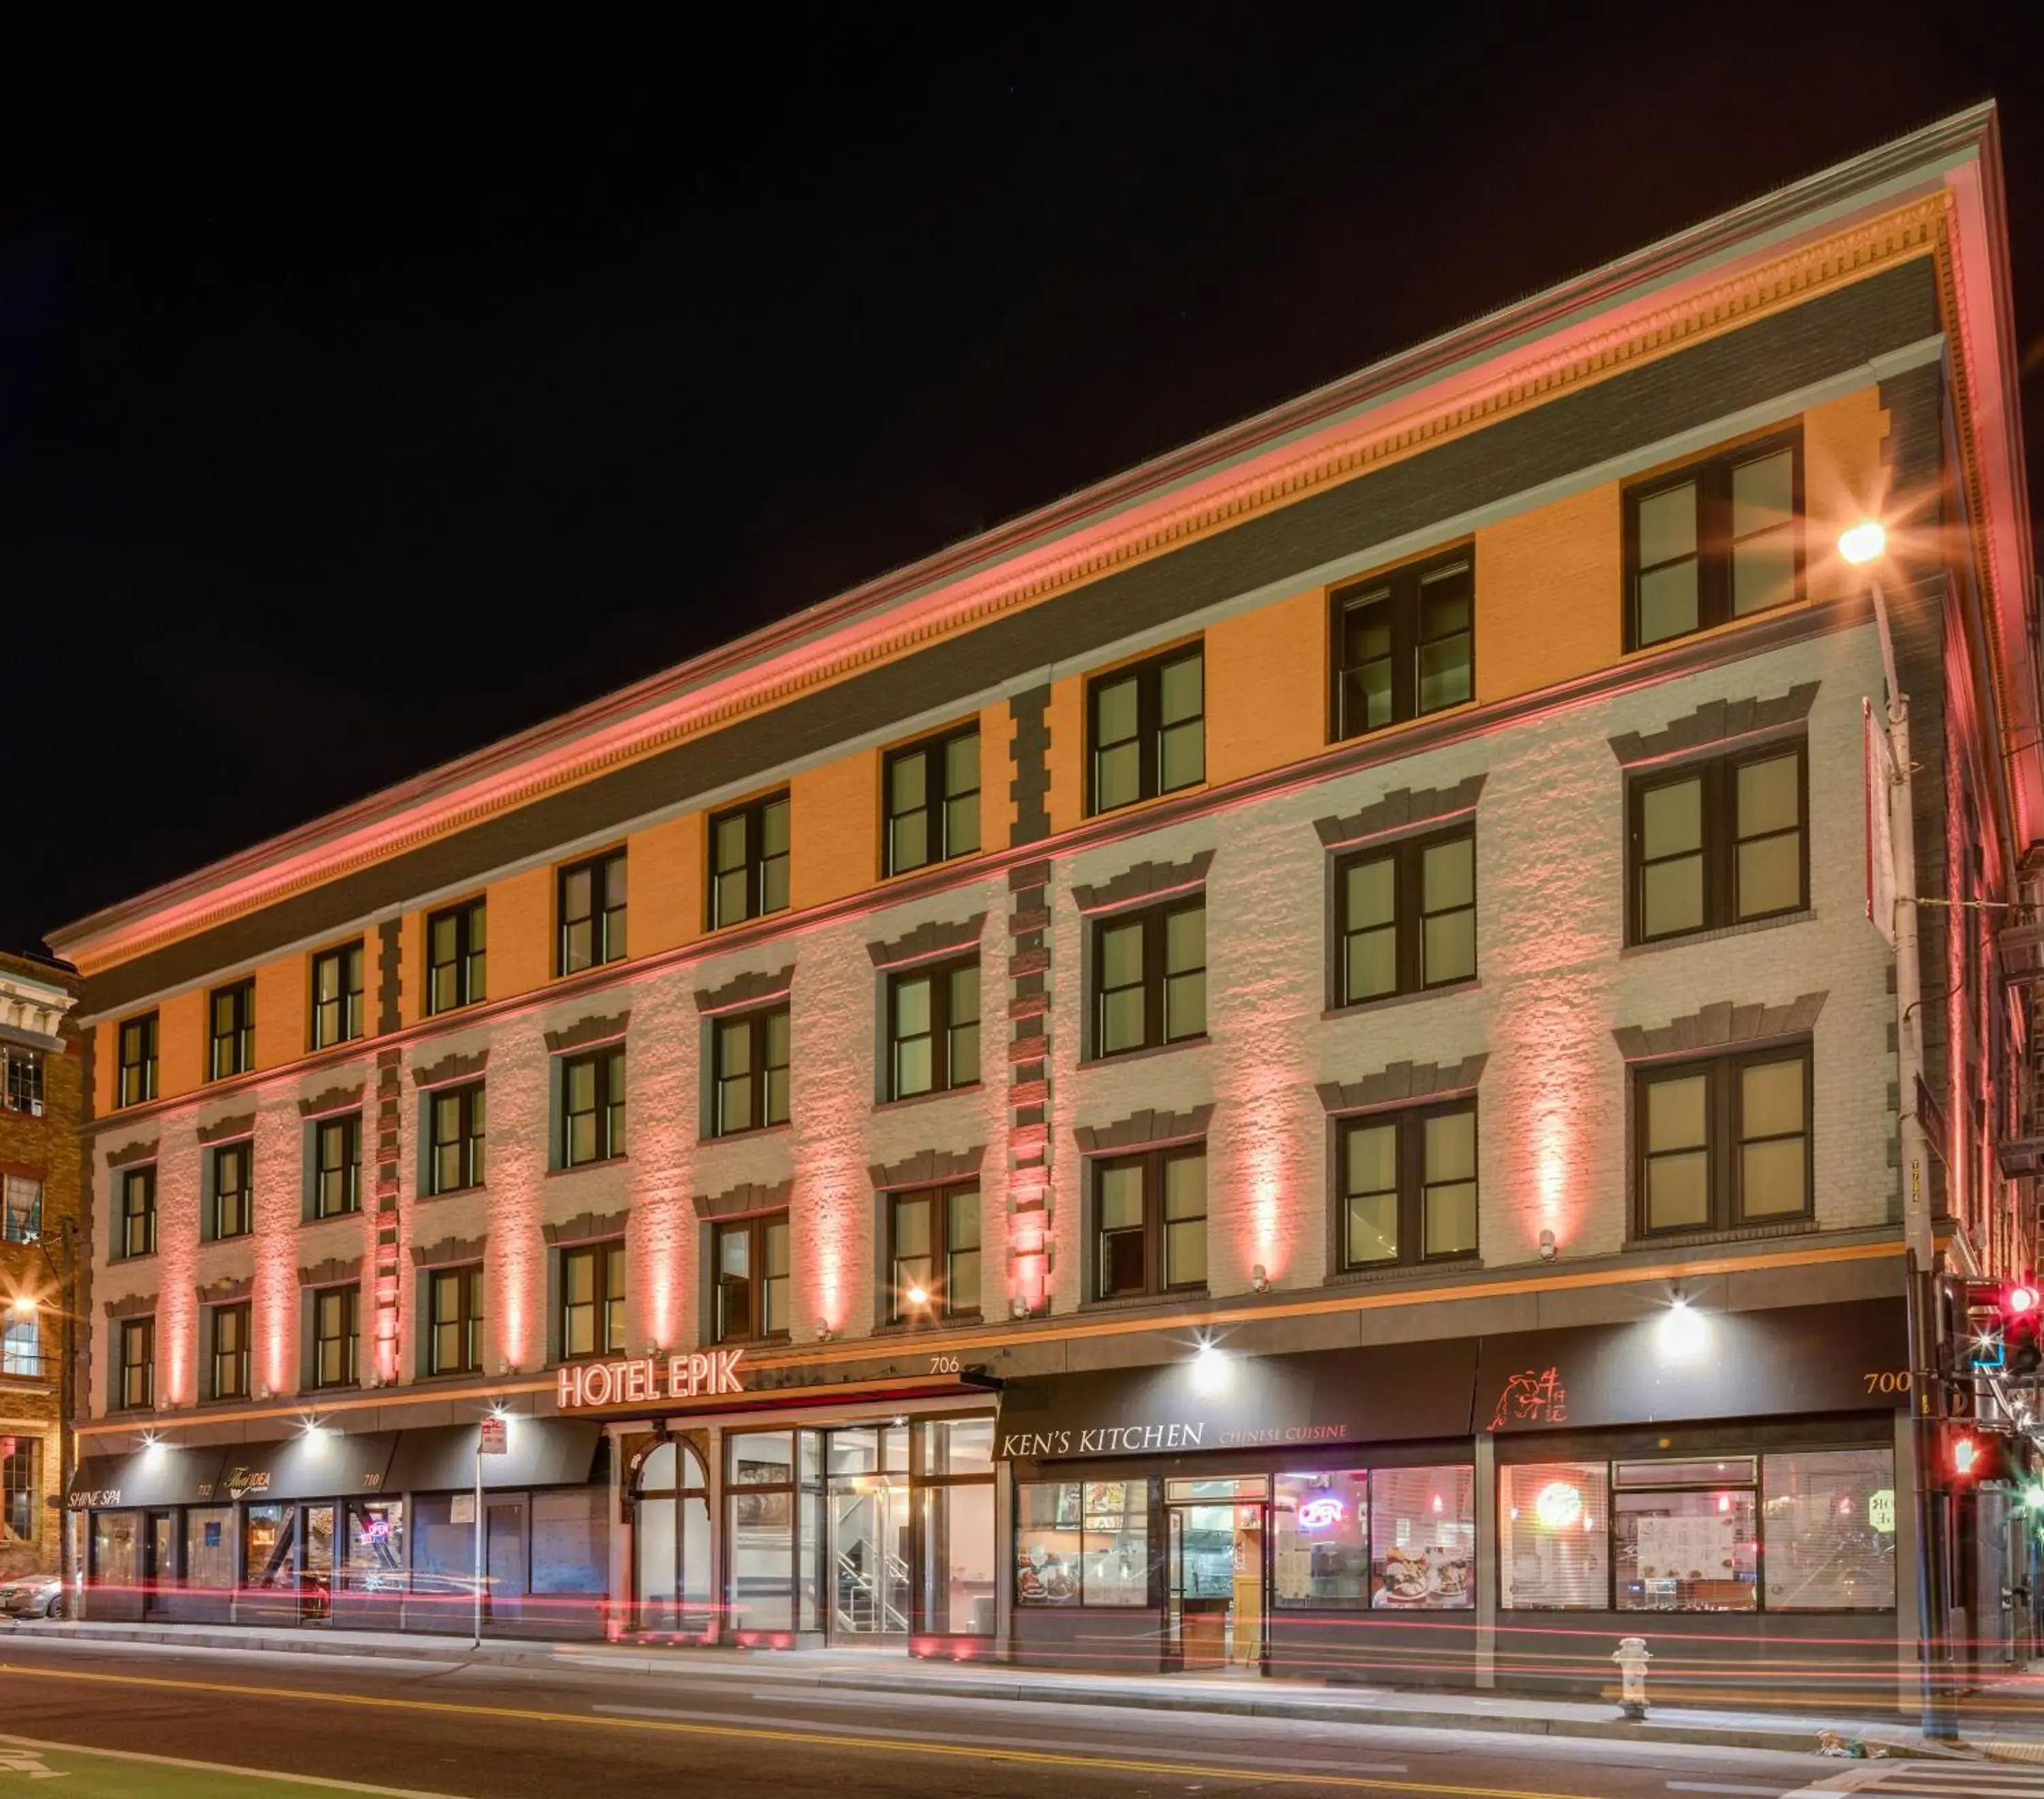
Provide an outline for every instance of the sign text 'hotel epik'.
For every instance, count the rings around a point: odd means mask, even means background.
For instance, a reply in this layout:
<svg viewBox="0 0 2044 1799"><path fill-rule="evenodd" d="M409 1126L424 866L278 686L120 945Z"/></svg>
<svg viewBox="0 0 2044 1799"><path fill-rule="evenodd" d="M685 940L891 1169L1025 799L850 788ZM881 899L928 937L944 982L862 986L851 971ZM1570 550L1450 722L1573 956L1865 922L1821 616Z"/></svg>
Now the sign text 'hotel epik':
<svg viewBox="0 0 2044 1799"><path fill-rule="evenodd" d="M647 1403L740 1393L745 1390L741 1366L744 1351L740 1348L674 1355L663 1359L654 1357L565 1365L558 1370L557 1405L563 1412L612 1405Z"/></svg>

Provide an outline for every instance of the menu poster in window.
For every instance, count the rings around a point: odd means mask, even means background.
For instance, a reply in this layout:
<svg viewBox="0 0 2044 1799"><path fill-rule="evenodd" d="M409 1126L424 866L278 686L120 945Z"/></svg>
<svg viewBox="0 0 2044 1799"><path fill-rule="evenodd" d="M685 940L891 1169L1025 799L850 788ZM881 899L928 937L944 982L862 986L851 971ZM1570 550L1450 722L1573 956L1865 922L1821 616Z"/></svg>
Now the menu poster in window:
<svg viewBox="0 0 2044 1799"><path fill-rule="evenodd" d="M1729 1514L1708 1513L1692 1516L1641 1516L1636 1522L1636 1559L1641 1577L1714 1581L1735 1578L1736 1519Z"/></svg>

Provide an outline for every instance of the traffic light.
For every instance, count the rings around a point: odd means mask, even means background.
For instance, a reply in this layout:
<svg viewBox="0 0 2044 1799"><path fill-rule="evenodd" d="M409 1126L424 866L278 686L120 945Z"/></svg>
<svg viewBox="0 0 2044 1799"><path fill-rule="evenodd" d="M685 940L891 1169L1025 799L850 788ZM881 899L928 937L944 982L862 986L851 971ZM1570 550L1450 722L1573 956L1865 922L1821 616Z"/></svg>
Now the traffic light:
<svg viewBox="0 0 2044 1799"><path fill-rule="evenodd" d="M2000 1309L2007 1367L2011 1374L2026 1378L2035 1374L2044 1363L2044 1343L2040 1343L2040 1327L2044 1327L2044 1312L2040 1312L2038 1289L2026 1280L2009 1284L2002 1292Z"/></svg>
<svg viewBox="0 0 2044 1799"><path fill-rule="evenodd" d="M1943 1432L1942 1461L1944 1471L1954 1484L1969 1486L1984 1482L2009 1479L2012 1476L2001 1436L1971 1426L1951 1426Z"/></svg>
<svg viewBox="0 0 2044 1799"><path fill-rule="evenodd" d="M2008 1282L1968 1282L1966 1288L1967 1340L1965 1347L1966 1363L1974 1371L1991 1371L2025 1380L2035 1378L2044 1367L2044 1292L2032 1278Z"/></svg>

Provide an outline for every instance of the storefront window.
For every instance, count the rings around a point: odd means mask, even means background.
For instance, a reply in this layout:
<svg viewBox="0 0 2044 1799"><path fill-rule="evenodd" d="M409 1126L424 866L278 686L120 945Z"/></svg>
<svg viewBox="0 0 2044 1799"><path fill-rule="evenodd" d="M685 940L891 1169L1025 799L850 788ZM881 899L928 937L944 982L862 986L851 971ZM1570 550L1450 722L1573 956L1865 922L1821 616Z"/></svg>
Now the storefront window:
<svg viewBox="0 0 2044 1799"><path fill-rule="evenodd" d="M1504 1608L1523 1609L1608 1609L1610 1604L1608 1548L1608 1469L1604 1463L1504 1464L1498 1468L1500 1557L1500 1601Z"/></svg>
<svg viewBox="0 0 2044 1799"><path fill-rule="evenodd" d="M709 1519L705 1472L701 1460L687 1444L671 1440L658 1444L649 1451L639 1474L639 1497L634 1512L639 1628L651 1631L702 1628L707 1623L712 1602Z"/></svg>
<svg viewBox="0 0 2044 1799"><path fill-rule="evenodd" d="M1033 1483L1020 1488L1016 1600L1024 1605L1140 1606L1148 1602L1148 1482L1134 1482Z"/></svg>
<svg viewBox="0 0 2044 1799"><path fill-rule="evenodd" d="M1460 1609L1474 1603L1473 1466L1466 1464L1374 1470L1370 1475L1370 1516L1373 1605L1380 1608Z"/></svg>
<svg viewBox="0 0 2044 1799"><path fill-rule="evenodd" d="M347 1504L342 1586L358 1592L402 1592L405 1586L404 1517L402 1504L394 1501L351 1501Z"/></svg>
<svg viewBox="0 0 2044 1799"><path fill-rule="evenodd" d="M994 1421L990 1417L966 1419L930 1420L922 1424L922 1474L929 1478L967 1475L991 1476L993 1471Z"/></svg>
<svg viewBox="0 0 2044 1799"><path fill-rule="evenodd" d="M1758 1608L1757 1500L1751 1458L1717 1464L1704 1463L1618 1463L1613 1516L1616 1606L1621 1611L1750 1611ZM1673 1482L1701 1480L1712 1484L1677 1486Z"/></svg>
<svg viewBox="0 0 2044 1799"><path fill-rule="evenodd" d="M992 1636L995 1628L994 1487L989 1481L927 1487L920 1491L923 1567L920 1610L922 1628L934 1632Z"/></svg>
<svg viewBox="0 0 2044 1799"><path fill-rule="evenodd" d="M412 1517L413 1532L411 1591L422 1617L428 1612L449 1612L472 1605L478 1527L473 1493L457 1495L428 1495L414 1501ZM414 1616L411 1608L407 1607L407 1619Z"/></svg>
<svg viewBox="0 0 2044 1799"><path fill-rule="evenodd" d="M190 1508L184 1516L186 1586L194 1589L227 1590L233 1586L232 1511L229 1507Z"/></svg>
<svg viewBox="0 0 2044 1799"><path fill-rule="evenodd" d="M94 1585L117 1589L131 1587L136 1582L139 1515L133 1512L101 1511L92 1513L90 1577Z"/></svg>
<svg viewBox="0 0 2044 1799"><path fill-rule="evenodd" d="M729 1439L730 1620L734 1628L742 1631L788 1631L795 1628L795 1540L794 1433L782 1432L739 1435Z"/></svg>
<svg viewBox="0 0 2044 1799"><path fill-rule="evenodd" d="M1779 1610L1873 1610L1892 1609L1896 1603L1896 1505L1892 1452L1886 1447L1769 1455L1763 1459L1762 1477L1767 1606Z"/></svg>
<svg viewBox="0 0 2044 1799"><path fill-rule="evenodd" d="M246 1584L252 1588L294 1587L295 1509L279 1505L258 1505L248 1506L244 1517L244 1567Z"/></svg>
<svg viewBox="0 0 2044 1799"><path fill-rule="evenodd" d="M608 1589L608 1542L605 1514L607 1491L597 1488L534 1492L532 1499L531 1591L535 1594L563 1593L603 1594Z"/></svg>
<svg viewBox="0 0 2044 1799"><path fill-rule="evenodd" d="M1369 1604L1370 1559L1367 1544L1369 1516L1368 1475L1360 1471L1285 1474L1277 1476L1274 1517L1275 1552L1274 1603L1280 1608L1363 1609Z"/></svg>

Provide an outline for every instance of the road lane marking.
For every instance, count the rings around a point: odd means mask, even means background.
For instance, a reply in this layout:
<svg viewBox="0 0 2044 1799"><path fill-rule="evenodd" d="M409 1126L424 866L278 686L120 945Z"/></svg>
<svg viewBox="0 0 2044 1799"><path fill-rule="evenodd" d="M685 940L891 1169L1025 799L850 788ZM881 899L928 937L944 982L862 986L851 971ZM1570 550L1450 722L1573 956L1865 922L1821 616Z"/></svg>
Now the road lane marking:
<svg viewBox="0 0 2044 1799"><path fill-rule="evenodd" d="M1783 1799L1787 1790L1778 1782L1765 1785L1725 1783L1670 1780L1666 1783L1668 1790L1677 1792L1722 1795L1762 1796L1762 1799Z"/></svg>
<svg viewBox="0 0 2044 1799"><path fill-rule="evenodd" d="M343 1779L297 1774L271 1770L44 1740L0 1734L0 1746L31 1752L38 1757L79 1755L148 1764L218 1775L229 1775L252 1781L271 1781L331 1792L339 1791L382 1796L383 1799L459 1799L459 1796L363 1783ZM66 1770L36 1778L66 1778Z"/></svg>
<svg viewBox="0 0 2044 1799"><path fill-rule="evenodd" d="M909 1738L868 1739L839 1732L613 1716L446 1701L186 1680L0 1663L0 1671L51 1681L251 1698L564 1726L609 1728L854 1750L886 1750L937 1759L977 1759L1032 1766L1076 1768L1319 1788L1447 1796L1447 1799L1596 1799L1596 1796L1558 1791L1397 1780L1331 1772L1309 1774L1189 1762L1062 1754L1050 1751L970 1747Z"/></svg>

